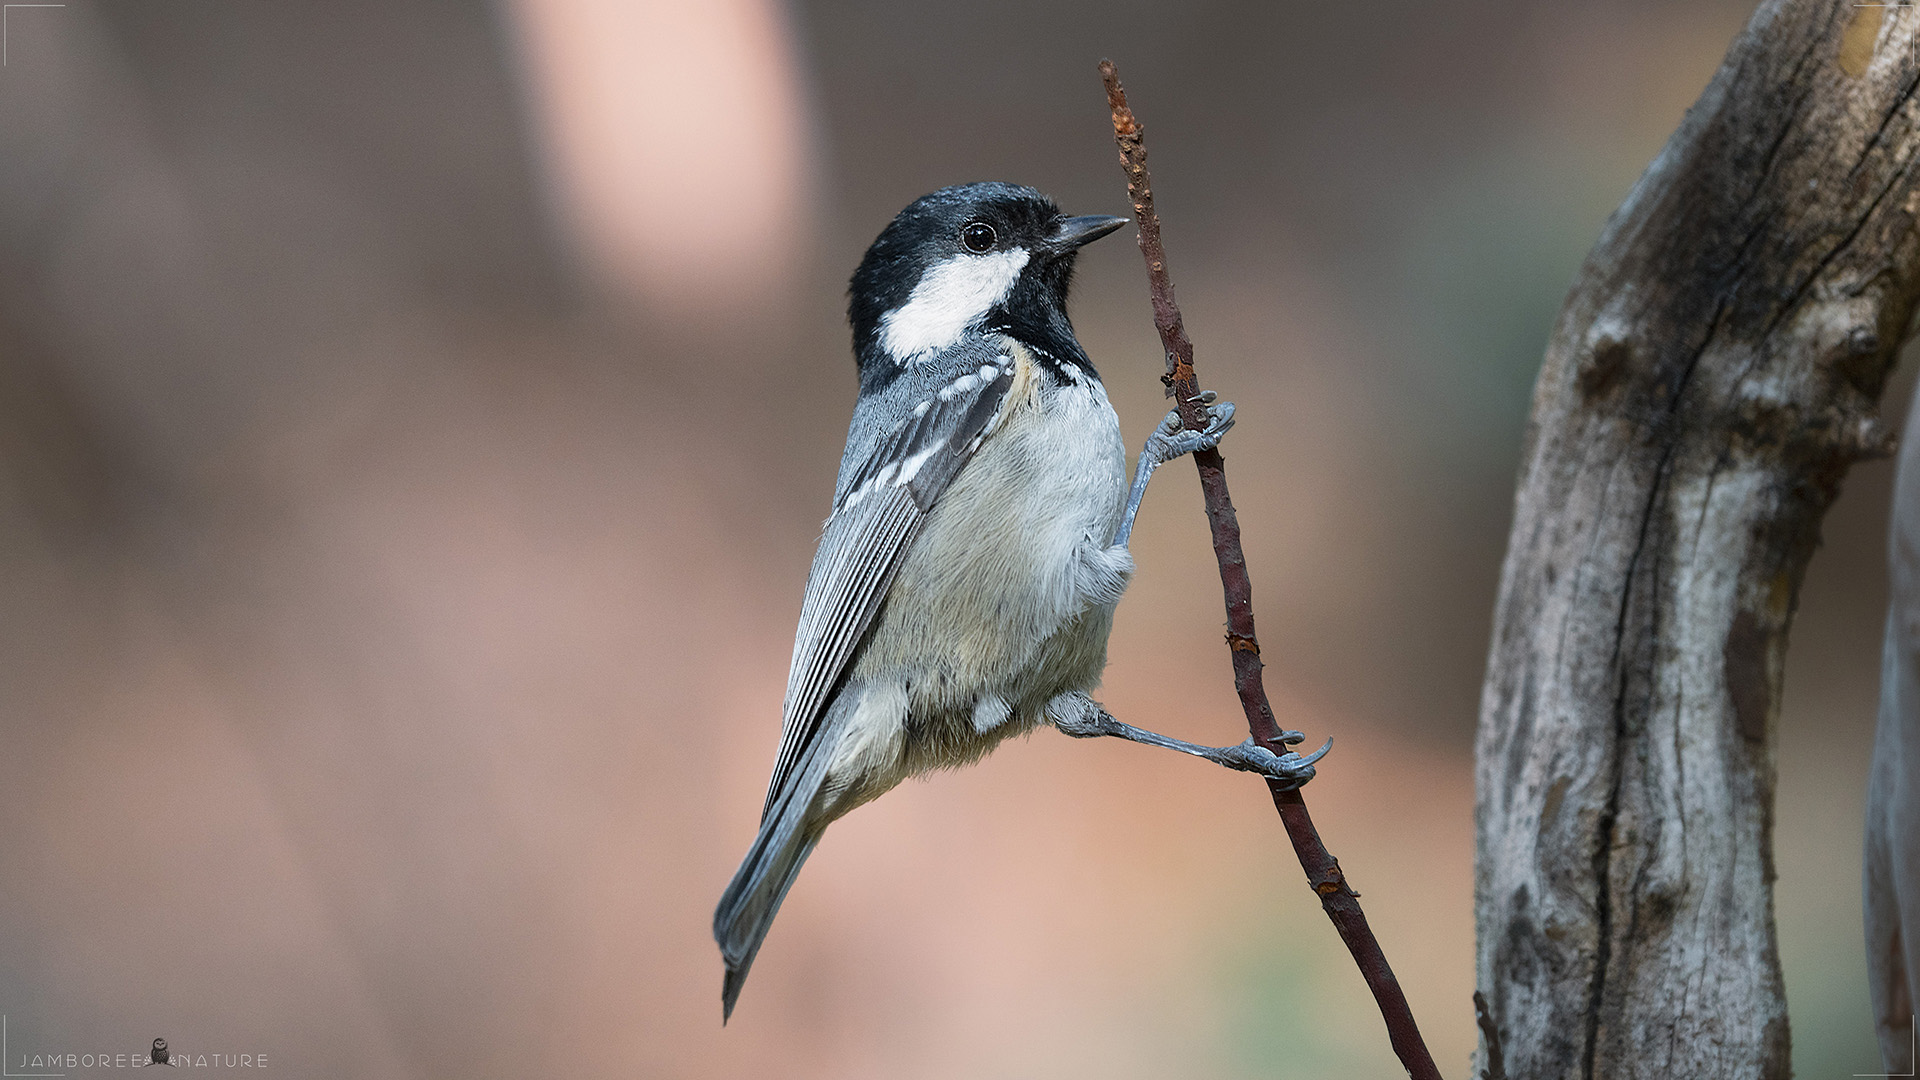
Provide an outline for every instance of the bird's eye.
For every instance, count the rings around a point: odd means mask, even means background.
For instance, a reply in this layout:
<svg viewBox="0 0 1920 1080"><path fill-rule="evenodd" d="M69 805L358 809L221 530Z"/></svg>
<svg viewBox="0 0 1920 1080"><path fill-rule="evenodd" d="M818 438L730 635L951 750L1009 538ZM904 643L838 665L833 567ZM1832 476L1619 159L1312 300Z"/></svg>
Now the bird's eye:
<svg viewBox="0 0 1920 1080"><path fill-rule="evenodd" d="M977 254L986 252L992 248L997 238L997 234L991 225L980 221L973 221L964 226L960 234L963 245L970 251Z"/></svg>

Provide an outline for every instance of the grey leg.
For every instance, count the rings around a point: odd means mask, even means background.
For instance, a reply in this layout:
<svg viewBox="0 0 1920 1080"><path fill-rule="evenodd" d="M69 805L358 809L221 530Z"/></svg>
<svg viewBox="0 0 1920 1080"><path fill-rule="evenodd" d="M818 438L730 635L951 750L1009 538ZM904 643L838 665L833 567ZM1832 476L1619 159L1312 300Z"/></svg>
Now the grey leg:
<svg viewBox="0 0 1920 1080"><path fill-rule="evenodd" d="M1049 718L1057 729L1072 737L1083 738L1110 736L1190 754L1236 770L1252 772L1282 784L1287 789L1299 788L1315 776L1314 764L1330 750L1331 738L1323 747L1305 758L1291 752L1277 755L1249 739L1235 747L1208 747L1165 736L1120 722L1085 694L1066 694L1052 700L1047 709ZM1304 734L1290 731L1282 733L1282 740L1291 745L1304 741Z"/></svg>
<svg viewBox="0 0 1920 1080"><path fill-rule="evenodd" d="M1152 472L1162 464L1198 450L1215 448L1234 422L1234 405L1229 402L1216 403L1214 391L1204 391L1199 398L1207 409L1210 422L1204 432L1185 429L1177 411L1170 411L1146 442L1139 458L1132 487L1122 519L1110 546L1126 547Z"/></svg>

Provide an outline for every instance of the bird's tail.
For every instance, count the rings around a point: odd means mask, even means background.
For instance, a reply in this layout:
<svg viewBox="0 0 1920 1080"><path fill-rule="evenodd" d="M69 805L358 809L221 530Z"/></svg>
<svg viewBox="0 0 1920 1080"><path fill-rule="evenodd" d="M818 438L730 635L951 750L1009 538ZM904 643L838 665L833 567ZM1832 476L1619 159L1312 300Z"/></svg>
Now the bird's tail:
<svg viewBox="0 0 1920 1080"><path fill-rule="evenodd" d="M714 917L714 934L727 967L723 985L723 1023L729 1018L756 955L787 892L820 837L820 826L807 821L838 741L847 694L833 704L791 773L785 786L767 810L755 840L719 901Z"/></svg>

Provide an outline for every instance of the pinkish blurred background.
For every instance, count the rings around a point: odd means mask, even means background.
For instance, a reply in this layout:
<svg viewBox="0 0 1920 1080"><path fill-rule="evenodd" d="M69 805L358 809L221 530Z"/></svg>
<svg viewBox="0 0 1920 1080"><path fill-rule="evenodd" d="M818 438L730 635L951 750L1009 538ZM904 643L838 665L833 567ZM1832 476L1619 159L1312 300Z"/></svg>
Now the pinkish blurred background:
<svg viewBox="0 0 1920 1080"><path fill-rule="evenodd" d="M1166 753L1037 734L971 770L904 787L834 827L786 905L730 1028L722 1029L711 907L752 833L773 755L793 623L853 397L842 290L867 241L910 198L944 184L991 177L1037 184L1079 214L1125 209L1094 62L1115 57L1149 130L1169 247L1204 378L1243 408L1228 450L1282 722L1337 741L1309 795L1323 834L1359 889L1445 1072L1464 1077L1471 1044L1471 732L1529 385L1558 301L1598 227L1698 93L1751 7L1733 2L1458 0L1412 9L1313 4L1016 4L363 0L317 5L71 0L62 8L10 9L0 93L0 1001L13 1073L39 1053L140 1052L156 1034L189 1055L264 1054L274 1074L304 1077L1305 1077L1397 1075L1376 1012L1301 876L1259 783ZM1778 822L1780 934L1801 1077L1877 1069L1860 956L1857 849L1882 612L1887 464L1856 468L1807 581L1789 663ZM1122 717L1215 743L1241 738L1197 486L1176 467L1148 499L1103 698ZM1164 410L1140 260L1123 234L1082 259L1075 320L1136 442Z"/></svg>

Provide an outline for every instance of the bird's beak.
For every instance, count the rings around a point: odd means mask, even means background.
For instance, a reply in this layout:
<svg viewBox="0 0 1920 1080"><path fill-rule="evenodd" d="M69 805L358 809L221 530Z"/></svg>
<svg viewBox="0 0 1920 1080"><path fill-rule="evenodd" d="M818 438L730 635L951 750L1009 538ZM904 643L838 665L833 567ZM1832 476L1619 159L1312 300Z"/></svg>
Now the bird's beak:
<svg viewBox="0 0 1920 1080"><path fill-rule="evenodd" d="M1057 253L1066 254L1124 227L1131 219L1101 215L1092 215L1063 218L1049 242Z"/></svg>

